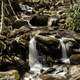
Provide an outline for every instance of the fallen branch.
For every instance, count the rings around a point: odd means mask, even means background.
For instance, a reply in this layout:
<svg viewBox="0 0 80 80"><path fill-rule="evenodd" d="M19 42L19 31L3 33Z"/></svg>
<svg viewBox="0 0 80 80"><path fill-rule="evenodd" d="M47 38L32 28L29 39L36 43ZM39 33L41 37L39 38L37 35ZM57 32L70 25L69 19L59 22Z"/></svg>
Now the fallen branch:
<svg viewBox="0 0 80 80"><path fill-rule="evenodd" d="M8 0L9 5L13 13L17 20L19 20L19 19L16 14L11 4L10 0Z"/></svg>
<svg viewBox="0 0 80 80"><path fill-rule="evenodd" d="M4 8L4 2L2 0L1 9L1 23L0 30L0 34L2 32L3 22L4 15L4 11L3 6Z"/></svg>

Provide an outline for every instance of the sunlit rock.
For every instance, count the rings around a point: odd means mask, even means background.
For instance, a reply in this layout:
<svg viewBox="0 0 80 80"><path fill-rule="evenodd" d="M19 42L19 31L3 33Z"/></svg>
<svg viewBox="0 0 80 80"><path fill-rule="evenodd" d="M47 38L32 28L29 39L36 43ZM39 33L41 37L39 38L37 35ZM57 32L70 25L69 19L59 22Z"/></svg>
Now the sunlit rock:
<svg viewBox="0 0 80 80"><path fill-rule="evenodd" d="M0 79L3 80L8 80L6 79L11 80L19 80L20 78L19 74L17 70L8 70L10 71L0 72Z"/></svg>

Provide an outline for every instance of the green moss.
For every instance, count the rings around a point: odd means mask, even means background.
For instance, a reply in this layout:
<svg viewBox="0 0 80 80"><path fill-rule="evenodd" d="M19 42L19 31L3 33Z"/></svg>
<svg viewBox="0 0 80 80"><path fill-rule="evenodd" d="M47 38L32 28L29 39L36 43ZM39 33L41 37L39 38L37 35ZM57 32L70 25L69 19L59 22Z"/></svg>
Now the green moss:
<svg viewBox="0 0 80 80"><path fill-rule="evenodd" d="M71 8L67 10L67 14L66 25L66 29L76 31L80 31L80 5L77 4L72 7L69 7Z"/></svg>

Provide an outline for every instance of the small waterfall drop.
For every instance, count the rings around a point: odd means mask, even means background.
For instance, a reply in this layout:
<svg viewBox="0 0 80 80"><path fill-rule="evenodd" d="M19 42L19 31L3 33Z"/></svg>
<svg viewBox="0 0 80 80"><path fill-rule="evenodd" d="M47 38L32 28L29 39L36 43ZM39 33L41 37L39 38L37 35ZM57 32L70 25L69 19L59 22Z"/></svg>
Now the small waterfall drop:
<svg viewBox="0 0 80 80"><path fill-rule="evenodd" d="M66 38L62 38L60 39L59 39L62 49L62 56L61 61L64 63L70 63L70 61L67 55L67 51L66 46L64 42L64 40L68 39Z"/></svg>
<svg viewBox="0 0 80 80"><path fill-rule="evenodd" d="M42 70L42 65L39 61L38 58L39 60L38 50L37 52L36 45L36 41L34 36L30 41L29 44L29 61L30 71L32 71L36 73L40 73L41 68Z"/></svg>

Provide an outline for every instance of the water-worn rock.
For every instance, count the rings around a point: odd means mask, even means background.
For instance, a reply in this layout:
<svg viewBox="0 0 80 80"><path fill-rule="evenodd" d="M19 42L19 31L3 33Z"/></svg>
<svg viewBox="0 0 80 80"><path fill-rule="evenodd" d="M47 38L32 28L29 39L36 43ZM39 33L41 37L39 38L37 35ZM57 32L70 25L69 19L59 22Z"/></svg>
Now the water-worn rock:
<svg viewBox="0 0 80 80"><path fill-rule="evenodd" d="M80 54L73 54L70 58L71 65L72 64L80 64Z"/></svg>
<svg viewBox="0 0 80 80"><path fill-rule="evenodd" d="M46 15L35 15L35 17L34 15L30 21L31 25L36 26L47 26L48 18L48 16Z"/></svg>
<svg viewBox="0 0 80 80"><path fill-rule="evenodd" d="M69 76L70 74L69 80L80 80L80 65L73 65L75 66L71 66L69 70Z"/></svg>
<svg viewBox="0 0 80 80"><path fill-rule="evenodd" d="M80 49L76 48L78 49L73 49L73 53L76 54L80 54Z"/></svg>
<svg viewBox="0 0 80 80"><path fill-rule="evenodd" d="M13 30L14 28L18 29L23 26L25 26L23 25L29 26L27 21L23 20L19 19L21 20L17 20L12 23Z"/></svg>
<svg viewBox="0 0 80 80"><path fill-rule="evenodd" d="M20 77L18 71L16 70L8 70L10 71L0 72L0 80L19 80Z"/></svg>
<svg viewBox="0 0 80 80"><path fill-rule="evenodd" d="M59 76L55 75L44 75L40 77L42 78L40 79L45 80L67 80L63 77L58 75Z"/></svg>
<svg viewBox="0 0 80 80"><path fill-rule="evenodd" d="M59 41L53 36L46 36L38 35L37 37L36 35L37 44L37 48L40 55L45 55L46 57L46 62L50 67L52 63L55 63L55 60L53 59L59 59L61 56L60 52L61 54L59 47Z"/></svg>
<svg viewBox="0 0 80 80"><path fill-rule="evenodd" d="M36 38L38 40L42 42L42 43L49 44L58 44L59 43L58 39L53 36L45 37L47 36L37 35Z"/></svg>

